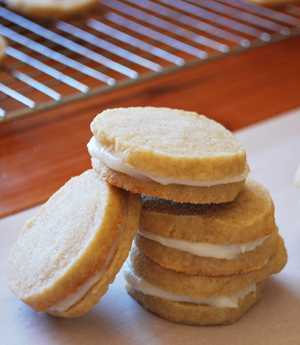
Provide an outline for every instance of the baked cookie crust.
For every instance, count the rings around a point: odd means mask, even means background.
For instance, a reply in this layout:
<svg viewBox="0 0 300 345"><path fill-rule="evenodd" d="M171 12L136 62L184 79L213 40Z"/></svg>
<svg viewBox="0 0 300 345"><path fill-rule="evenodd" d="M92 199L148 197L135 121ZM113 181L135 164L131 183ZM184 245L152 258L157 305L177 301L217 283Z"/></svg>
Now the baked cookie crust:
<svg viewBox="0 0 300 345"><path fill-rule="evenodd" d="M175 109L146 107L119 108L107 110L98 115L91 124L91 129L98 143L106 150L125 165L144 172L158 176L191 181L206 181L221 180L242 175L245 171L247 166L245 150L232 133L216 122L196 113Z"/></svg>
<svg viewBox="0 0 300 345"><path fill-rule="evenodd" d="M191 253L168 247L147 238L138 233L135 238L135 243L142 253L161 266L165 268L190 275L223 276L243 273L259 269L267 263L270 257L274 254L277 247L278 232L276 229L262 244L251 251L238 254L236 258L229 260L198 256Z"/></svg>
<svg viewBox="0 0 300 345"><path fill-rule="evenodd" d="M72 318L78 317L86 313L99 302L100 298L107 292L109 285L113 283L116 275L120 270L129 253L134 236L136 232L141 204L139 197L130 193L126 193L127 203L127 207L126 222L121 236L119 240L119 244L114 255L103 276L99 282L95 284L83 298L67 310L63 312L49 311L47 312L50 314L57 317Z"/></svg>
<svg viewBox="0 0 300 345"><path fill-rule="evenodd" d="M84 313L97 302L106 288L105 282L111 282L121 265L121 258L125 261L138 226L141 203L139 195L133 195L123 190L115 188L103 181L92 168L81 175L71 179L42 206L37 215L26 223L15 245L12 250L8 261L7 280L9 286L16 296L38 312L43 312L75 292L85 283L87 279L98 272L105 262L108 254L120 231L124 227L121 233L123 243L118 245L115 255L109 265L107 273L103 281L99 283L99 289L94 286L95 295L87 304L81 305L74 311L60 315L65 317L78 316ZM105 288L100 289L105 284Z"/></svg>
<svg viewBox="0 0 300 345"><path fill-rule="evenodd" d="M270 194L266 188L252 179L247 177L245 186L233 202L228 203L205 205L185 204L164 200L143 195L142 198L142 208L139 228L167 238L178 239L207 243L230 244L250 242L269 235L275 231L276 227L274 216L274 205Z"/></svg>
<svg viewBox="0 0 300 345"><path fill-rule="evenodd" d="M224 203L233 201L240 192L244 186L245 181L236 182L208 187L201 187L187 186L175 184L165 185L152 181L138 179L111 169L102 162L92 157L92 166L100 175L103 179L112 185L124 189L133 193L145 194L160 198L186 203L204 204L211 203Z"/></svg>
<svg viewBox="0 0 300 345"><path fill-rule="evenodd" d="M184 295L195 298L206 298L229 295L237 291L241 291L251 284L265 279L270 275L279 273L284 267L287 261L287 255L283 240L279 235L277 249L274 254L264 266L257 270L244 273L226 276L189 275L164 268L154 262L145 255L135 246L131 249L130 259L131 265L138 275L144 278L147 282L166 291L180 295Z"/></svg>
<svg viewBox="0 0 300 345"><path fill-rule="evenodd" d="M169 321L182 324L197 325L225 325L232 324L239 320L253 305L259 301L262 296L266 283L264 279L263 281L257 283L256 293L251 292L245 296L245 298L240 300L238 308L219 308L212 306L189 303L177 302L169 301L158 297L147 295L133 288L128 284L126 284L126 289L129 295L131 295L134 299L148 310L160 316Z"/></svg>

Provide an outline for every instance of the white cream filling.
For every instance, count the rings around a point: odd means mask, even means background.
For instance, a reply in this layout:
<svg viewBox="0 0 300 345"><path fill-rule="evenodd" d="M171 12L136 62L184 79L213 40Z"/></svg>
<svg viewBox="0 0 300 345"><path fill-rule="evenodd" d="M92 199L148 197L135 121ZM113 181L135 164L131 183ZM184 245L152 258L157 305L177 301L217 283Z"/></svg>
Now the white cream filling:
<svg viewBox="0 0 300 345"><path fill-rule="evenodd" d="M243 253L254 250L256 247L261 245L270 235L251 242L234 244L215 244L209 243L195 242L179 239L175 239L163 237L148 231L139 229L138 232L143 236L149 239L157 242L165 246L190 253L199 256L203 257L207 257L219 259L225 259L230 260L235 258L238 254Z"/></svg>
<svg viewBox="0 0 300 345"><path fill-rule="evenodd" d="M70 308L72 305L76 304L79 300L83 298L94 285L99 282L105 273L106 269L114 255L116 251L117 247L119 243L119 240L123 231L125 222L125 217L127 213L127 207L125 204L124 211L124 219L118 234L113 243L109 251L105 261L101 267L100 270L96 271L93 275L89 277L83 285L73 294L62 300L49 308L49 311L63 312Z"/></svg>
<svg viewBox="0 0 300 345"><path fill-rule="evenodd" d="M131 265L129 261L127 260L123 267L123 271L124 277L128 284L132 286L134 289L139 291L147 295L155 296L163 299L178 302L192 303L197 304L214 306L218 308L238 308L239 300L244 298L248 293L252 292L256 293L256 283L251 284L246 288L242 290L227 296L223 296L207 298L200 299L174 294L161 289L149 283L135 272Z"/></svg>
<svg viewBox="0 0 300 345"><path fill-rule="evenodd" d="M243 181L249 173L249 169L248 164L242 175L231 178L221 180L205 181L193 181L183 180L166 177L158 176L136 169L125 164L102 147L94 136L93 136L87 145L89 153L92 157L101 161L105 164L110 168L114 170L125 174L135 178L140 179L152 180L163 185L174 184L193 186L203 187L207 187L221 184L225 184Z"/></svg>

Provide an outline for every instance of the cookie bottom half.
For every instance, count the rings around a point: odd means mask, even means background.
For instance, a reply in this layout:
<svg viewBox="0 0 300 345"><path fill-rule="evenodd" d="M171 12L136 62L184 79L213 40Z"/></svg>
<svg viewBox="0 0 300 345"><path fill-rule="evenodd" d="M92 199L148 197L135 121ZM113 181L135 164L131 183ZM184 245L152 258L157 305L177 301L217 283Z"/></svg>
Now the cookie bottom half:
<svg viewBox="0 0 300 345"><path fill-rule="evenodd" d="M213 306L196 304L192 303L174 302L157 297L145 294L135 289L128 284L126 284L126 289L129 295L131 295L134 299L148 310L160 316L169 321L176 323L194 325L225 325L232 324L239 320L251 307L259 301L262 296L266 284L266 280L256 283L256 291L247 294L244 299L240 299L238 308L220 308Z"/></svg>
<svg viewBox="0 0 300 345"><path fill-rule="evenodd" d="M104 180L113 185L135 193L149 195L163 199L173 200L177 202L198 204L223 203L233 201L243 188L245 184L245 179L239 182L216 185L208 187L199 187L175 184L164 185L151 180L143 180L132 177L123 173L118 172L110 168L100 161L92 157L92 166L100 175Z"/></svg>

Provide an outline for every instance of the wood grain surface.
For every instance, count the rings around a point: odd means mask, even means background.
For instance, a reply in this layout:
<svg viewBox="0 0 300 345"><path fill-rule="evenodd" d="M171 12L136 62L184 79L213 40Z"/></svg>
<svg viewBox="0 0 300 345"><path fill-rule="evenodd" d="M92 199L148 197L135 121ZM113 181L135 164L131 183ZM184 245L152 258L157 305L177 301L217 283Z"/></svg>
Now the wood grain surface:
<svg viewBox="0 0 300 345"><path fill-rule="evenodd" d="M9 122L0 125L0 218L44 202L58 189L72 177L91 167L90 160L86 145L91 136L90 123L97 114L106 108L137 106L161 106L195 111L218 121L231 130L236 130L300 106L300 36L215 60L205 63L128 87L97 96L78 102Z"/></svg>

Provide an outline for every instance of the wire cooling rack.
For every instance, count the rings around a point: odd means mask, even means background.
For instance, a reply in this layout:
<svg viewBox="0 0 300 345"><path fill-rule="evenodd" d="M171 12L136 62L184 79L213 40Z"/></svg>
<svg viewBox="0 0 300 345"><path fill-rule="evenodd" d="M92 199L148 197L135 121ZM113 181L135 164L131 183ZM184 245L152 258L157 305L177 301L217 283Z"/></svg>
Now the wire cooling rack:
<svg viewBox="0 0 300 345"><path fill-rule="evenodd" d="M7 39L6 58L0 72L0 123L12 119L55 106L112 90L132 83L176 70L212 59L220 58L226 55L300 34L300 5L288 4L276 9L266 8L239 0L121 0L101 0L95 8L86 14L59 21L39 20L33 21L7 9L5 2L0 0L0 34Z"/></svg>

